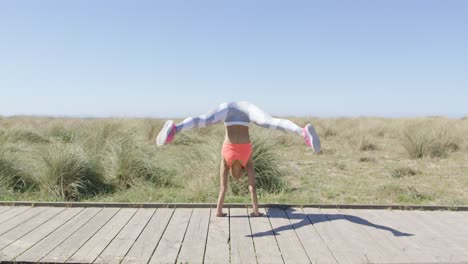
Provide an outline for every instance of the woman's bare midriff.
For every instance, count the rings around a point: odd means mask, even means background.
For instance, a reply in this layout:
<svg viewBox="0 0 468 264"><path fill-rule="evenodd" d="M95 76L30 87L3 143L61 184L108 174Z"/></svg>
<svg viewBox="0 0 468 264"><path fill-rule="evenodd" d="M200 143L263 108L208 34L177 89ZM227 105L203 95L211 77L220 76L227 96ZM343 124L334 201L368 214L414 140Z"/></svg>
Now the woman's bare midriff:
<svg viewBox="0 0 468 264"><path fill-rule="evenodd" d="M237 125L234 125L230 126L226 126L226 131L225 142L235 144L241 144L250 143L249 128L248 126Z"/></svg>

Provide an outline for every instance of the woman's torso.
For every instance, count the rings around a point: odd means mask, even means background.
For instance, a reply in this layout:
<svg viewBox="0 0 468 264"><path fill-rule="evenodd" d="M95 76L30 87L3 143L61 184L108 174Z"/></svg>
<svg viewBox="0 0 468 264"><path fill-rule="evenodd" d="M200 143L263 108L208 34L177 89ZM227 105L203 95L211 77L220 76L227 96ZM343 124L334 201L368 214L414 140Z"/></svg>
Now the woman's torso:
<svg viewBox="0 0 468 264"><path fill-rule="evenodd" d="M226 129L225 142L235 144L241 144L250 143L249 128L248 126L240 125L233 125L229 126L226 126Z"/></svg>

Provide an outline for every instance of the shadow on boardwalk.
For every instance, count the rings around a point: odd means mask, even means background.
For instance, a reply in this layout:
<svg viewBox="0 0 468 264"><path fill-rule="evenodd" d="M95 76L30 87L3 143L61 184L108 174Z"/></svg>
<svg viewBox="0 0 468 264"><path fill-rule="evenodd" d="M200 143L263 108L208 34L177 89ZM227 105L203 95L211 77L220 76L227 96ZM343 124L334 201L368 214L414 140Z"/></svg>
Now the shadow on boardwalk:
<svg viewBox="0 0 468 264"><path fill-rule="evenodd" d="M352 223L366 226L390 232L395 236L413 236L413 234L405 233L387 226L376 224L357 216L345 214L312 214L294 213L293 209L289 210L287 215L270 214L262 216L263 217L275 218L296 219L302 220L298 223L285 225L274 229L263 232L256 233L251 235L247 235L247 237L259 237L266 236L279 235L283 231L297 229L307 225L316 225L328 221L348 221Z"/></svg>

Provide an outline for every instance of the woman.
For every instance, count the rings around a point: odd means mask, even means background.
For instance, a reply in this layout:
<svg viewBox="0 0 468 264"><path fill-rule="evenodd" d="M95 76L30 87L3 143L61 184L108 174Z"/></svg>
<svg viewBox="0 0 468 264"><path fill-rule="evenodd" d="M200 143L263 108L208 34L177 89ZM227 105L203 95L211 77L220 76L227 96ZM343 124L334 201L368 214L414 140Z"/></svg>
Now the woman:
<svg viewBox="0 0 468 264"><path fill-rule="evenodd" d="M221 217L227 215L222 210L225 194L227 190L228 172L237 180L242 176L243 170L247 171L249 189L251 196L253 207L253 211L250 216L258 216L262 215L258 210L258 202L256 192L254 166L251 155L252 153L252 145L250 139L248 126L250 122L263 127L296 133L304 138L306 144L318 153L321 148L320 141L313 126L309 123L303 128L288 120L274 118L269 115L253 104L246 102L233 102L220 104L218 108L204 115L196 117L190 117L175 126L171 119L166 122L156 139L157 146L160 146L171 143L176 134L182 132L195 128L200 128L224 122L226 129L226 134L222 150L222 156L220 176L220 191L217 206L217 211L216 216Z"/></svg>

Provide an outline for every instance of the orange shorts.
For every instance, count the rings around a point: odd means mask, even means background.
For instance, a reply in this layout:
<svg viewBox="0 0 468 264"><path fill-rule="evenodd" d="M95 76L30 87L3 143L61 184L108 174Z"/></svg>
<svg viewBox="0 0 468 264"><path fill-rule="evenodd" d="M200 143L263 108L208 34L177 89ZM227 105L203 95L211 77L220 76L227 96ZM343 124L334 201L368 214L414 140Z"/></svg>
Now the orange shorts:
<svg viewBox="0 0 468 264"><path fill-rule="evenodd" d="M246 167L246 165L249 160L252 153L252 143L238 144L226 143L226 141L223 145L222 150L222 155L226 162L229 167L231 166L233 161L238 159L241 163L243 167Z"/></svg>

